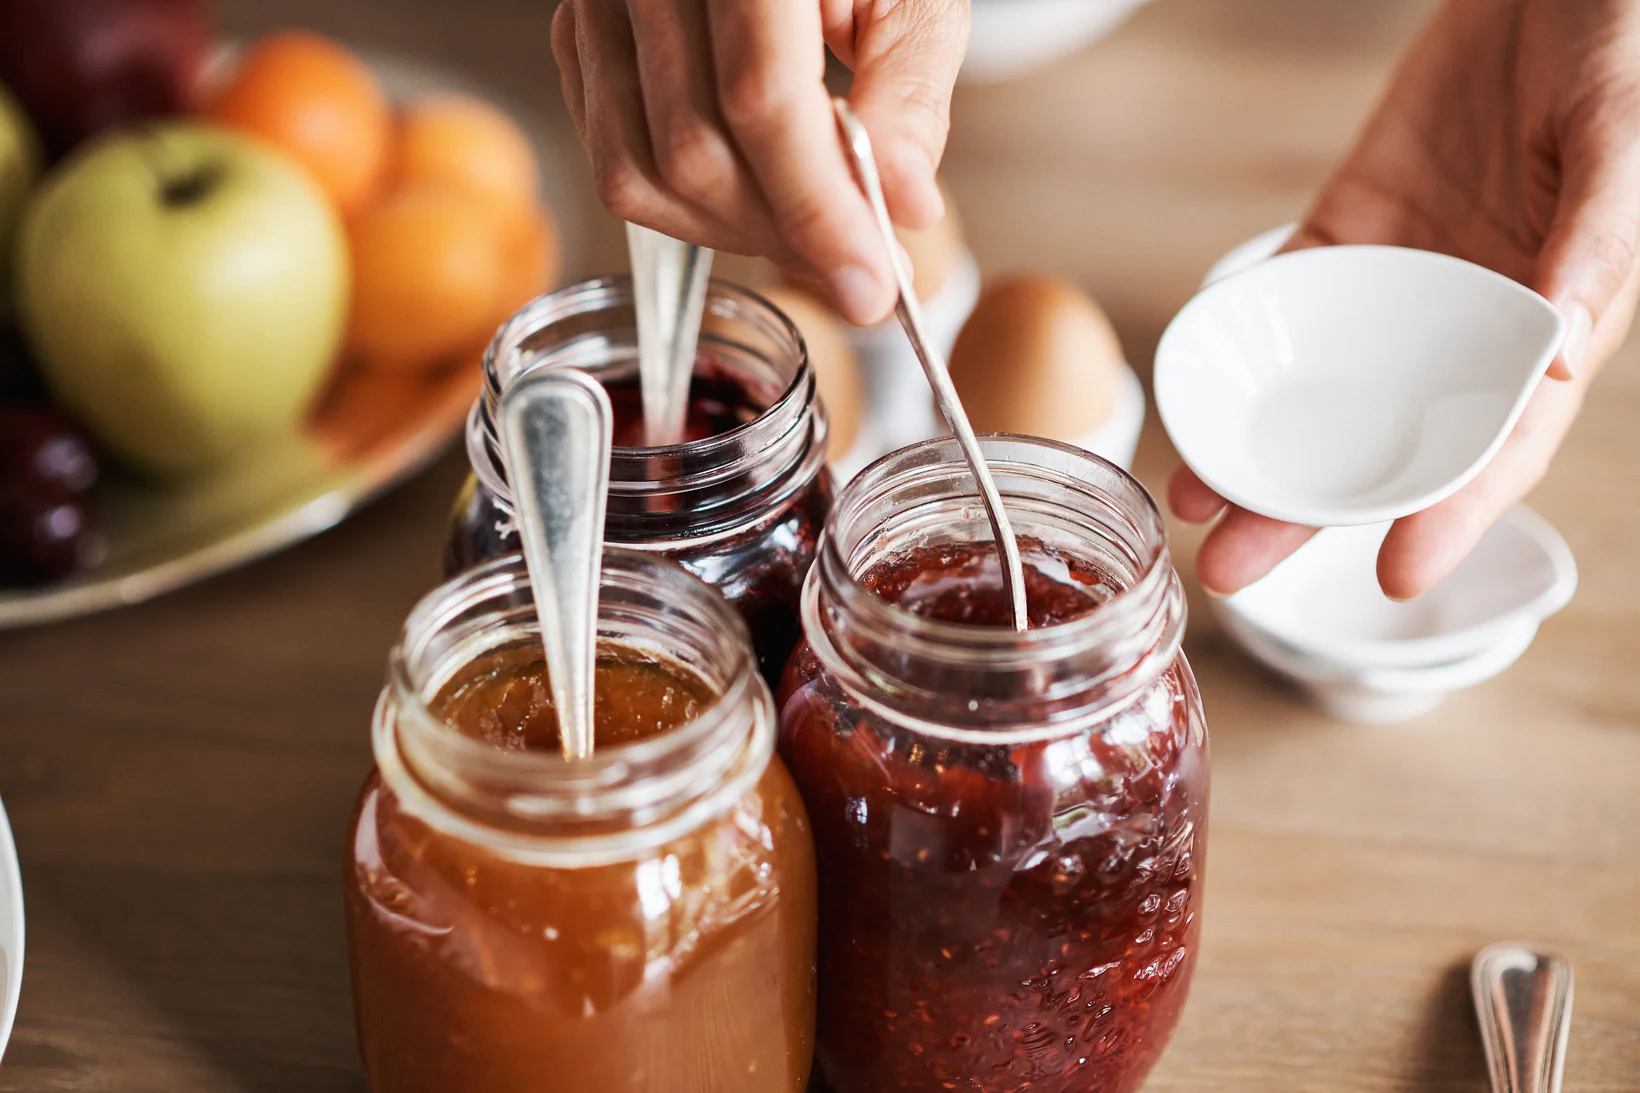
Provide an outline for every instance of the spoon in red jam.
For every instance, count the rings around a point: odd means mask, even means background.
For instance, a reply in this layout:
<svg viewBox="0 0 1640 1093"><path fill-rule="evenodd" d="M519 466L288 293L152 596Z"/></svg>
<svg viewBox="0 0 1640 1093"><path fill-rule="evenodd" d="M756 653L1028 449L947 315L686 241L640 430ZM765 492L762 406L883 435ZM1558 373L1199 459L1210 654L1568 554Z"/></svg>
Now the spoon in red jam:
<svg viewBox="0 0 1640 1093"><path fill-rule="evenodd" d="M611 454L612 408L603 386L582 372L564 368L536 371L509 387L501 399L503 453L514 496L515 515L538 617L550 691L558 714L564 756L570 760L591 757L594 745L593 697L603 533Z"/></svg>
<svg viewBox="0 0 1640 1093"><path fill-rule="evenodd" d="M627 238L631 266L646 447L669 446L683 442L688 403L701 323L714 251L680 241L648 228L627 223Z"/></svg>
<svg viewBox="0 0 1640 1093"><path fill-rule="evenodd" d="M921 364L942 414L954 433L979 490L1001 556L1006 597L1013 628L1020 632L1029 628L1023 566L1017 540L1000 495L952 381L945 361L928 337L912 276L889 215L869 135L843 98L837 98L834 105L844 143L861 188L873 210L875 220L894 267L898 289L897 316Z"/></svg>

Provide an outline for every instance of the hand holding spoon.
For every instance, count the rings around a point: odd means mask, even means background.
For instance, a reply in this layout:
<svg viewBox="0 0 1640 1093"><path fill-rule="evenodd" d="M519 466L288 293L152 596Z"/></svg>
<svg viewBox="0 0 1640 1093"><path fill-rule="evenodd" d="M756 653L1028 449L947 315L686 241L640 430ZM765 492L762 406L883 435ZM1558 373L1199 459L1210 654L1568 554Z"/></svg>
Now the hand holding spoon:
<svg viewBox="0 0 1640 1093"><path fill-rule="evenodd" d="M1022 563L1015 535L1000 495L950 377L945 361L928 337L912 279L889 216L868 133L842 98L833 100L845 147L862 189L875 214L875 219L894 268L899 294L896 313L920 361L941 412L954 433L977 484L1003 561L1003 582L1014 630L1025 631L1029 625Z"/></svg>
<svg viewBox="0 0 1640 1093"><path fill-rule="evenodd" d="M680 443L683 439L692 373L714 251L677 240L630 222L627 226L637 325L641 390L647 446L656 447Z"/></svg>
<svg viewBox="0 0 1640 1093"><path fill-rule="evenodd" d="M589 758L594 748L593 699L602 544L613 430L611 405L603 387L583 373L569 369L546 369L527 375L504 392L500 405L502 449L515 503L516 518L536 606L552 698L558 712L563 752L567 759Z"/></svg>

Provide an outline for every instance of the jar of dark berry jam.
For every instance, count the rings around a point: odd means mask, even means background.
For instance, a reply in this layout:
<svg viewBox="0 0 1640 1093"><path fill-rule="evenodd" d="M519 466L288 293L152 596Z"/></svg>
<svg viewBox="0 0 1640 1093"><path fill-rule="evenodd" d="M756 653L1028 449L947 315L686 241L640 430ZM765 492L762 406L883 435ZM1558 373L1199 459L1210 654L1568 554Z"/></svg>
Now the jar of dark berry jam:
<svg viewBox="0 0 1640 1093"><path fill-rule="evenodd" d="M802 585L831 503L832 483L825 465L826 423L803 342L794 325L772 305L747 290L716 281L709 288L684 442L670 447L644 447L635 319L630 278L615 277L579 283L529 303L501 328L485 355L483 391L469 418L466 447L474 471L456 502L445 554L446 575L518 548L496 430L500 397L509 384L539 367L572 366L590 373L607 388L616 414L606 521L607 543L666 554L718 588L746 619L761 669L772 687L800 635L799 605Z"/></svg>
<svg viewBox="0 0 1640 1093"><path fill-rule="evenodd" d="M809 1076L814 1014L815 876L811 835L800 799L775 750L773 699L753 664L743 623L719 594L669 560L611 549L603 563L594 705L596 753L583 761L562 758L527 574L517 554L484 564L433 591L415 607L393 652L372 728L376 767L362 789L348 843L345 897L357 1030L372 1093L510 1093L543 1088L608 1093L801 1093Z"/></svg>
<svg viewBox="0 0 1640 1093"><path fill-rule="evenodd" d="M834 1093L1127 1093L1138 1086L1175 1029L1198 948L1208 794L1208 740L1196 684L1180 649L1186 609L1156 506L1142 487L1118 468L1077 448L1023 437L987 437L981 442L1018 532L1025 563L1031 628L1009 629L996 552L967 468L951 438L915 444L876 463L842 490L803 597L804 638L782 682L780 749L809 809L821 877L816 1069Z"/></svg>

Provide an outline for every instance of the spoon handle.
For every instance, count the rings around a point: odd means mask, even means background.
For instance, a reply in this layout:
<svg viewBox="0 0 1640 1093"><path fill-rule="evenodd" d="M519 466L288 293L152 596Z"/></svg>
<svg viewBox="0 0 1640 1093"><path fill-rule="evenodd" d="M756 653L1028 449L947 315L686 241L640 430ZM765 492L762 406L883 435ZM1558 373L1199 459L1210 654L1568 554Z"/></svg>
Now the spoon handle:
<svg viewBox="0 0 1640 1093"><path fill-rule="evenodd" d="M682 442L687 413L688 396L714 251L679 241L647 228L628 222L627 235L634 290L642 400L647 446L664 446Z"/></svg>
<svg viewBox="0 0 1640 1093"><path fill-rule="evenodd" d="M919 360L941 412L956 437L978 487L1003 561L1003 582L1014 629L1024 631L1029 626L1022 563L1017 540L1000 495L942 357L929 338L909 268L889 216L869 136L844 99L833 99L845 146L887 248L896 277L899 296L896 312Z"/></svg>
<svg viewBox="0 0 1640 1093"><path fill-rule="evenodd" d="M1476 956L1471 968L1471 987L1494 1093L1560 1093L1574 986L1571 966L1564 957L1516 942L1491 945Z"/></svg>
<svg viewBox="0 0 1640 1093"><path fill-rule="evenodd" d="M603 387L583 373L570 369L549 369L530 373L504 391L500 407L504 459L538 616L553 702L558 712L564 755L570 759L590 757L594 746L593 698L602 543L611 451L612 409Z"/></svg>

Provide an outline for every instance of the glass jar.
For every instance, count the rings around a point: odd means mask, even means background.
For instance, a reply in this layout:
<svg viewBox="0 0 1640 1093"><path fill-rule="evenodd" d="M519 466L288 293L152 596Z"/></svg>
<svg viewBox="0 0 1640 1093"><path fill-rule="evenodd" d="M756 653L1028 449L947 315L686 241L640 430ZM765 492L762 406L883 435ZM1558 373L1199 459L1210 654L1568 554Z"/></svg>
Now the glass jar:
<svg viewBox="0 0 1640 1093"><path fill-rule="evenodd" d="M1138 1087L1176 1025L1192 973L1199 931L1208 795L1208 740L1197 688L1180 648L1186 608L1155 503L1135 480L1095 455L1045 440L996 436L981 440L1025 553L1032 629L1008 629L996 552L968 470L951 438L917 444L881 459L842 491L804 593L804 637L782 685L780 749L809 809L821 877L816 1071L835 1093L1126 1093Z"/></svg>
<svg viewBox="0 0 1640 1093"><path fill-rule="evenodd" d="M590 759L570 761L553 751L511 750L458 731L438 713L451 681L539 641L527 573L516 554L483 565L437 588L415 607L394 650L372 727L376 763L356 806L347 859L345 895L358 1036L373 1093L509 1093L542 1087L620 1093L802 1093L810 1067L814 997L815 885L812 840L799 797L775 750L773 698L753 667L743 624L721 596L671 562L634 552L611 550L605 556L600 607L600 660L631 656L688 680L707 697L695 718L634 743L600 748Z"/></svg>
<svg viewBox="0 0 1640 1093"><path fill-rule="evenodd" d="M454 506L445 555L446 575L518 547L496 428L501 393L521 376L541 367L568 366L586 371L610 389L617 413L606 521L606 543L668 555L720 590L746 619L762 673L773 687L800 633L800 592L833 498L826 462L826 422L804 344L794 325L771 304L749 291L715 280L709 288L692 393L692 420L704 425L698 437L670 447L630 447L622 442L641 436L635 316L630 278L613 276L571 286L530 302L502 327L485 355L483 391L468 420L467 449L473 472Z"/></svg>

